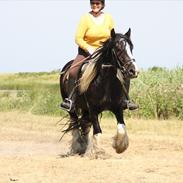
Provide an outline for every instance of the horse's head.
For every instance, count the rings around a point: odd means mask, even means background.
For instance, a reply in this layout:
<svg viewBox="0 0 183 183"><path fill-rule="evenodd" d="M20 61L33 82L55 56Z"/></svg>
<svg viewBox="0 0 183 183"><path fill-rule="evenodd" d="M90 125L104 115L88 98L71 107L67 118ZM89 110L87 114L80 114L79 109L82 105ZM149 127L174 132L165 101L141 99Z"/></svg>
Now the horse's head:
<svg viewBox="0 0 183 183"><path fill-rule="evenodd" d="M130 37L131 33L131 29L128 30L124 35L119 33L115 33L114 29L112 29L111 32L111 39L113 43L113 47L112 49L114 57L117 63L117 65L122 72L124 76L124 77L131 78L136 78L138 75L139 71L136 63L132 53L133 47L133 45Z"/></svg>

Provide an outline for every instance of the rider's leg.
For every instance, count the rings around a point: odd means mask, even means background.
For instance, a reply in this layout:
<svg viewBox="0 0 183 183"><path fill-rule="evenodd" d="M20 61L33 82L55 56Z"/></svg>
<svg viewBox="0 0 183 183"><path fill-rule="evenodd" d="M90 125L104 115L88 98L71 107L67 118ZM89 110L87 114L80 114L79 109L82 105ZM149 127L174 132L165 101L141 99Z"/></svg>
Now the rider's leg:
<svg viewBox="0 0 183 183"><path fill-rule="evenodd" d="M80 67L83 62L84 62L85 58L89 56L89 53L88 53L84 50L82 48L78 47L78 54L74 60L69 70L69 78L72 80L72 79L74 80L70 82L72 83L71 87L73 86L72 90L70 90L68 98L64 99L65 100L61 103L60 107L68 111L72 111L75 105L75 102L77 94L77 85L76 81L77 83L78 72Z"/></svg>
<svg viewBox="0 0 183 183"><path fill-rule="evenodd" d="M77 79L78 71L82 63L82 59L83 60L83 62L86 57L83 55L78 54L72 64L69 70L69 85L70 85L72 89L70 89L68 98L65 98L63 102L60 105L61 108L68 111L73 111L75 104L75 102L77 94Z"/></svg>
<svg viewBox="0 0 183 183"><path fill-rule="evenodd" d="M76 85L75 80L74 78L70 78L69 81L69 85L73 86L72 87L72 90L71 90L69 95L67 99L66 97L64 100L60 105L61 108L65 110L70 112L74 110L73 109L74 107L77 94L77 83Z"/></svg>
<svg viewBox="0 0 183 183"><path fill-rule="evenodd" d="M82 63L82 59L83 60L83 62L86 57L82 55L78 54L74 60L70 68L69 69L69 77L71 77L77 79L79 69Z"/></svg>
<svg viewBox="0 0 183 183"><path fill-rule="evenodd" d="M125 89L124 87L125 92L124 90L125 95L123 97L123 101L122 105L123 109L125 109L134 110L139 108L139 106L132 101L130 99L128 93L129 93L130 83L130 79L125 79L124 85Z"/></svg>

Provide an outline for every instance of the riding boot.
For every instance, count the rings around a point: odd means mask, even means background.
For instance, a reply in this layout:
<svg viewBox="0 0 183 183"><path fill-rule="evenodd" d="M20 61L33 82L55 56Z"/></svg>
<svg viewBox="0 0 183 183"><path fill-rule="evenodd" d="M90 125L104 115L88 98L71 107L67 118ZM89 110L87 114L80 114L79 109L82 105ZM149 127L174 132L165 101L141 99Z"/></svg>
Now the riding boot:
<svg viewBox="0 0 183 183"><path fill-rule="evenodd" d="M122 107L124 110L127 109L131 110L135 110L139 108L139 106L132 101L128 100L123 100Z"/></svg>
<svg viewBox="0 0 183 183"><path fill-rule="evenodd" d="M125 86L124 91L125 95L123 97L122 107L124 110L127 109L131 110L135 110L139 108L139 106L129 99L129 97L128 92L129 94L130 80L128 79L126 79L124 83L124 88Z"/></svg>
<svg viewBox="0 0 183 183"><path fill-rule="evenodd" d="M72 80L70 81L73 85L74 86L71 91L69 97L64 99L64 100L60 105L60 106L62 109L67 111L70 112L74 111L76 97L77 95L77 87L74 79L70 79Z"/></svg>

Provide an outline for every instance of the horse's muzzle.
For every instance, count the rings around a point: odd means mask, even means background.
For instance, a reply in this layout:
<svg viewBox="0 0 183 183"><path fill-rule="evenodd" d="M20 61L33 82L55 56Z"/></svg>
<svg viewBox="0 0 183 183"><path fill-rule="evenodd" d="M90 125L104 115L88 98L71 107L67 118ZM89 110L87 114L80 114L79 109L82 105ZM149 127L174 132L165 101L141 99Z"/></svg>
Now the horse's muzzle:
<svg viewBox="0 0 183 183"><path fill-rule="evenodd" d="M137 65L135 61L133 62L131 62L131 64L128 69L128 73L127 71L128 75L128 77L132 79L135 78L137 78L139 73L139 70Z"/></svg>
<svg viewBox="0 0 183 183"><path fill-rule="evenodd" d="M129 77L132 78L137 78L139 73L139 70L134 69L130 69L128 72Z"/></svg>

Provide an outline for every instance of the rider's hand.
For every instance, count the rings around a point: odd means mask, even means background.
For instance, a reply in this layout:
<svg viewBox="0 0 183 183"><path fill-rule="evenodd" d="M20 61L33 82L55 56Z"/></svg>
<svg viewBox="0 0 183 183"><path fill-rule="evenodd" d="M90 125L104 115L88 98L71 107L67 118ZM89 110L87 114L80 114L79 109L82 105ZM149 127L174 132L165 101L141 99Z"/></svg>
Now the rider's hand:
<svg viewBox="0 0 183 183"><path fill-rule="evenodd" d="M96 50L92 47L90 47L87 49L90 55L92 55L95 51Z"/></svg>

